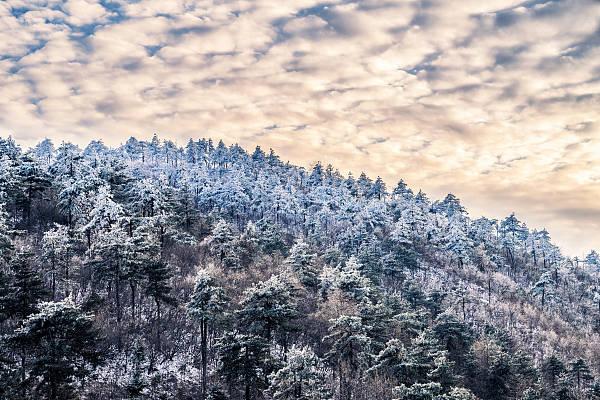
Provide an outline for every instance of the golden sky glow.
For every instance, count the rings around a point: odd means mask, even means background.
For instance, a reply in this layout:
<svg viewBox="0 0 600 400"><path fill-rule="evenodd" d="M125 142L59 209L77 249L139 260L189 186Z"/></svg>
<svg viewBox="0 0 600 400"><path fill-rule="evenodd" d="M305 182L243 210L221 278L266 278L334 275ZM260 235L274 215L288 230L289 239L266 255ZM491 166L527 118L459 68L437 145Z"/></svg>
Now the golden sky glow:
<svg viewBox="0 0 600 400"><path fill-rule="evenodd" d="M117 145L132 135L147 138L155 133L184 145L189 137L222 138L228 144L237 142L250 150L257 144L275 149L285 159L304 166L318 160L333 164L341 170L380 175L391 185L403 177L413 189L423 188L434 199L453 191L468 207L472 216L504 217L513 211L531 227L545 227L566 252L575 256L600 246L600 1L422 0L323 2L309 0L261 1L123 0L101 1L8 0L0 2L0 136L11 135L28 147L45 137L84 144L101 136L108 145Z"/></svg>

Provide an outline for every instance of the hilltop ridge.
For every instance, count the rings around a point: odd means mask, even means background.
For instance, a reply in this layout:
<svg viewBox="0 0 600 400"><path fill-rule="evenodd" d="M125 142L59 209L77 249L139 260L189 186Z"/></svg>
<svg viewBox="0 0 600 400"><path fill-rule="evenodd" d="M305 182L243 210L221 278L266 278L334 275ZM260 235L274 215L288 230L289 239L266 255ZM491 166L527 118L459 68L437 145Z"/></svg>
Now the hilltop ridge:
<svg viewBox="0 0 600 400"><path fill-rule="evenodd" d="M391 189L378 177L343 175L332 166L318 163L308 170L282 161L275 151L252 150L205 139L191 140L183 148L155 136L150 142L131 139L115 149L95 140L83 149L65 142L56 147L48 138L25 152L11 140L0 139L0 321L4 335L0 371L6 383L0 392L6 399L17 394L50 398L77 396L100 398L207 398L328 399L579 399L600 398L600 366L595 361L600 351L600 290L597 286L600 258L594 251L583 260L566 258L545 229L530 229L513 214L501 220L471 217L454 194L432 202L422 190L416 193L401 180ZM45 329L51 321L54 331L78 331L89 339L85 346L56 346ZM44 362L48 350L71 352Z"/></svg>

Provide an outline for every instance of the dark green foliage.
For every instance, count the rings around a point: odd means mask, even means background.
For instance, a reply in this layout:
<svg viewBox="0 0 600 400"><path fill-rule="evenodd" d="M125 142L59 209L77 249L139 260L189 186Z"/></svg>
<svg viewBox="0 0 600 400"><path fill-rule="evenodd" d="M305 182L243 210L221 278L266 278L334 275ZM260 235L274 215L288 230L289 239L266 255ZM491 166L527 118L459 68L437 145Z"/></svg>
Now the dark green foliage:
<svg viewBox="0 0 600 400"><path fill-rule="evenodd" d="M145 282L145 294L153 298L158 308L161 303L169 305L175 305L177 302L175 298L171 294L171 288L168 282L172 275L171 271L163 260L158 259L156 260L149 260L144 264Z"/></svg>
<svg viewBox="0 0 600 400"><path fill-rule="evenodd" d="M88 315L83 314L77 307L68 302L51 303L41 303L39 312L28 317L23 324L10 339L10 343L17 347L25 350L29 375L29 387L33 389L35 394L51 399L68 398L74 389L75 379L81 379L89 375L102 361L102 353L98 348L99 334L93 323L93 319Z"/></svg>
<svg viewBox="0 0 600 400"><path fill-rule="evenodd" d="M359 312L363 325L369 327L367 334L370 339L373 352L376 353L381 350L389 338L389 333L392 323L393 313L391 309L386 306L382 301L374 303L366 299L359 304Z"/></svg>
<svg viewBox="0 0 600 400"><path fill-rule="evenodd" d="M133 355L133 360L129 378L125 386L125 390L130 398L137 398L141 396L144 390L149 385L144 376L144 364L146 360L144 347L139 340L136 344Z"/></svg>
<svg viewBox="0 0 600 400"><path fill-rule="evenodd" d="M271 255L277 252L284 254L286 250L286 246L281 228L271 220L264 218L256 222L257 236L259 245L262 252Z"/></svg>
<svg viewBox="0 0 600 400"><path fill-rule="evenodd" d="M412 272L418 269L418 263L416 255L412 250L408 249L403 245L392 243L389 253L386 254L383 259L383 271L384 275L390 278L398 280L403 280L405 272Z"/></svg>
<svg viewBox="0 0 600 400"><path fill-rule="evenodd" d="M542 368L542 373L545 381L548 386L552 388L556 386L560 375L565 372L565 366L563 362L554 355L552 355L543 363Z"/></svg>
<svg viewBox="0 0 600 400"><path fill-rule="evenodd" d="M268 384L267 378L274 367L274 363L269 354L269 347L267 342L264 338L254 335L250 335L236 334L228 332L219 341L217 345L220 363L219 372L227 384L231 394L241 390L245 399L248 400L256 398L259 392L267 388Z"/></svg>
<svg viewBox="0 0 600 400"><path fill-rule="evenodd" d="M448 359L454 363L454 369L455 373L468 372L472 370L470 349L475 339L475 334L470 326L463 322L459 321L455 314L443 313L437 317L432 328L433 333L439 342L448 353Z"/></svg>
<svg viewBox="0 0 600 400"><path fill-rule="evenodd" d="M587 386L594 379L591 373L590 369L586 363L582 358L570 363L570 372L574 379L577 387L580 390L583 386Z"/></svg>
<svg viewBox="0 0 600 400"><path fill-rule="evenodd" d="M243 298L240 304L241 308L238 313L242 326L249 329L250 332L262 336L269 342L272 338L273 334L278 331L289 331L291 328L290 324L298 315L296 305L288 286L279 276L273 276L269 280L262 282L245 291Z"/></svg>
<svg viewBox="0 0 600 400"><path fill-rule="evenodd" d="M32 208L35 200L47 189L51 186L50 176L45 172L34 158L26 154L21 157L20 166L18 173L18 182L21 190L15 204L23 211L23 218L28 228L31 223Z"/></svg>
<svg viewBox="0 0 600 400"><path fill-rule="evenodd" d="M21 248L10 262L10 282L8 290L3 297L0 297L0 309L3 309L2 313L9 317L21 320L38 311L38 303L48 295L48 291L38 273L33 269L32 262L33 255L29 249L25 248Z"/></svg>
<svg viewBox="0 0 600 400"><path fill-rule="evenodd" d="M475 345L475 363L477 368L475 378L477 382L474 386L476 395L485 399L503 399L510 396L517 396L522 394L528 386L532 386L537 380L537 372L533 367L530 357L515 348L514 343L506 332L488 325L484 333Z"/></svg>
<svg viewBox="0 0 600 400"><path fill-rule="evenodd" d="M339 318L330 321L329 335L323 339L330 343L330 350L325 356L327 361L334 367L336 367L339 377L339 390L341 398L345 400L351 400L355 383L367 365L370 357L370 351L371 341L367 334L371 327L363 325L361 318L350 316L340 316Z"/></svg>
<svg viewBox="0 0 600 400"><path fill-rule="evenodd" d="M287 259L286 260L286 265L297 275L300 282L305 286L315 291L319 283L316 265L316 254L310 250L309 245L301 240L293 246Z"/></svg>

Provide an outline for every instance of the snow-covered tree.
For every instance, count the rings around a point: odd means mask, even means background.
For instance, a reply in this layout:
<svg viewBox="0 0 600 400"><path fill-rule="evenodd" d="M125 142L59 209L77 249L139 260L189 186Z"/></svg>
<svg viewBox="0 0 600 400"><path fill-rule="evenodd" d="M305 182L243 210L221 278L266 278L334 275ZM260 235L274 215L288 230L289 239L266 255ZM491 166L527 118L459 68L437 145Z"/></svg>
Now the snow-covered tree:
<svg viewBox="0 0 600 400"><path fill-rule="evenodd" d="M95 327L92 316L84 313L69 300L59 302L51 302L41 303L38 312L29 316L10 339L11 343L26 350L27 359L25 363L30 378L35 378L38 382L32 395L45 397L52 400L71 397L76 388L74 383L78 380L85 379L102 361L103 355L98 346L100 338L99 333Z"/></svg>
<svg viewBox="0 0 600 400"><path fill-rule="evenodd" d="M133 355L132 366L129 377L125 385L125 389L130 398L138 398L142 396L144 390L149 384L146 378L145 369L146 356L145 355L145 349L140 340L138 338L133 351Z"/></svg>
<svg viewBox="0 0 600 400"><path fill-rule="evenodd" d="M547 272L543 272L538 280L531 289L532 295L540 298L542 308L544 307L547 301L555 299L555 293L554 288L555 286L555 282L550 271L545 271Z"/></svg>
<svg viewBox="0 0 600 400"><path fill-rule="evenodd" d="M466 232L466 228L463 224L457 211L454 211L454 213L450 218L448 229L445 239L446 243L446 249L450 251L458 261L458 266L461 267L470 260L468 254L471 247L471 243Z"/></svg>
<svg viewBox="0 0 600 400"><path fill-rule="evenodd" d="M328 400L333 398L331 391L327 384L327 372L323 363L309 347L300 348L292 345L283 367L276 372L270 375L270 385L269 390L274 400Z"/></svg>
<svg viewBox="0 0 600 400"><path fill-rule="evenodd" d="M585 261L588 267L592 272L596 273L600 272L600 256L595 250L591 250L585 257Z"/></svg>
<svg viewBox="0 0 600 400"><path fill-rule="evenodd" d="M240 303L241 308L238 312L240 320L250 331L263 337L270 343L274 334L278 333L282 335L282 344L287 352L287 333L290 329L290 324L298 315L296 304L291 292L289 284L275 274L267 280L259 283L246 290Z"/></svg>
<svg viewBox="0 0 600 400"><path fill-rule="evenodd" d="M68 293L69 279L76 242L72 232L66 226L56 224L53 229L46 231L42 239L42 258L47 266L51 281L52 301L56 300L57 282L59 280L66 285L66 296Z"/></svg>
<svg viewBox="0 0 600 400"><path fill-rule="evenodd" d="M269 346L267 341L262 337L253 335L235 334L231 332L226 332L224 336L220 338L217 344L220 362L219 373L231 388L241 388L244 400L249 400L257 398L262 391L268 387L268 377L273 368L273 361L269 353Z"/></svg>
<svg viewBox="0 0 600 400"><path fill-rule="evenodd" d="M208 330L213 323L223 316L222 315L226 300L223 289L215 284L214 279L207 270L201 269L196 276L195 287L188 305L188 313L199 320L200 324L201 355L202 371L202 392L203 398L206 397L207 380L208 350Z"/></svg>
<svg viewBox="0 0 600 400"><path fill-rule="evenodd" d="M295 273L302 284L313 289L317 287L318 283L316 264L316 255L310 248L308 244L301 240L299 240L291 249L290 254L286 260L286 266L290 268Z"/></svg>
<svg viewBox="0 0 600 400"><path fill-rule="evenodd" d="M353 398L353 391L355 384L360 378L360 373L367 365L369 354L370 340L367 334L369 327L364 325L359 317L344 315L330 321L329 335L323 339L331 343L330 350L325 356L326 360L332 365L337 367L337 371L339 382L338 392L341 399L348 400Z"/></svg>

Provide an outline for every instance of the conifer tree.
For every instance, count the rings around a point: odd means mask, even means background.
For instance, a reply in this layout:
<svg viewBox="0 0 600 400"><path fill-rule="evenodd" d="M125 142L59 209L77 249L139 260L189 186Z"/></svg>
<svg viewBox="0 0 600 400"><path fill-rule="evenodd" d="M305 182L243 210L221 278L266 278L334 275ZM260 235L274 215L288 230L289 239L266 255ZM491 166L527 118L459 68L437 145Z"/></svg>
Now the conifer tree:
<svg viewBox="0 0 600 400"><path fill-rule="evenodd" d="M81 313L80 309L69 301L42 303L39 308L39 312L29 316L10 339L11 343L26 349L29 365L29 378L37 378L41 380L34 391L38 395L42 394L51 400L70 397L75 389L75 380L85 378L101 363L103 354L98 348L99 340L99 334L93 323L92 317Z"/></svg>
<svg viewBox="0 0 600 400"><path fill-rule="evenodd" d="M384 199L386 195L387 195L385 182L378 176L376 180L373 184L367 196L369 198L375 198L379 200L380 200Z"/></svg>
<svg viewBox="0 0 600 400"><path fill-rule="evenodd" d="M270 375L270 383L269 391L272 395L273 400L327 400L332 399L332 395L327 385L327 376L323 363L314 353L309 347L299 348L293 345L283 366L276 372Z"/></svg>
<svg viewBox="0 0 600 400"><path fill-rule="evenodd" d="M138 398L142 396L144 389L149 385L144 375L144 364L146 361L145 350L140 340L138 340L135 345L133 356L133 363L129 378L125 386L125 390L130 398Z"/></svg>
<svg viewBox="0 0 600 400"><path fill-rule="evenodd" d="M339 398L343 400L351 400L353 397L353 390L356 382L367 365L370 352L370 348L371 342L367 334L370 327L363 325L359 317L345 315L330 321L329 335L324 338L324 341L331 343L329 352L324 356L331 365L336 366L339 384Z"/></svg>
<svg viewBox="0 0 600 400"><path fill-rule="evenodd" d="M454 314L446 313L442 313L436 319L432 329L434 334L439 342L445 349L448 353L448 359L454 363L455 368L454 372L465 371L469 371L470 357L470 349L475 340L475 335L470 326L465 323L460 321Z"/></svg>
<svg viewBox="0 0 600 400"><path fill-rule="evenodd" d="M198 319L200 323L201 349L202 365L202 395L205 399L207 392L207 383L208 331L209 327L221 318L226 300L223 289L215 284L214 278L204 269L198 272L193 293L188 304L188 313Z"/></svg>
<svg viewBox="0 0 600 400"><path fill-rule="evenodd" d="M32 266L33 260L33 254L29 248L21 247L16 253L9 265L11 273L10 278L11 280L9 292L6 297L2 300L5 313L10 317L14 317L19 320L23 320L32 314L38 311L38 303L47 296L47 290L42 279Z"/></svg>
<svg viewBox="0 0 600 400"><path fill-rule="evenodd" d="M61 277L65 281L69 279L69 273L73 256L75 251L75 242L72 232L66 226L57 224L53 229L46 231L42 239L42 260L46 263L50 276L50 281L52 300L56 300L57 290L57 284ZM65 282L67 287L69 282Z"/></svg>
<svg viewBox="0 0 600 400"><path fill-rule="evenodd" d="M286 260L286 264L298 277L301 283L307 287L312 289L316 289L318 282L316 266L316 254L310 250L308 244L303 241L298 241L291 249L290 254Z"/></svg>
<svg viewBox="0 0 600 400"><path fill-rule="evenodd" d="M266 281L261 282L246 290L240 303L241 308L238 312L242 325L249 328L250 332L262 336L270 343L274 333L282 333L284 351L287 351L287 333L292 329L291 322L298 317L298 313L294 299L287 283L281 278L275 275Z"/></svg>
<svg viewBox="0 0 600 400"><path fill-rule="evenodd" d="M548 386L553 387L558 383L558 378L565 370L565 366L563 362L554 355L551 355L542 365L542 370L543 376L545 381Z"/></svg>
<svg viewBox="0 0 600 400"><path fill-rule="evenodd" d="M535 296L540 298L542 309L544 307L548 299L554 299L554 290L553 290L555 283L552 277L552 273L548 271L544 271L531 290L531 293Z"/></svg>
<svg viewBox="0 0 600 400"><path fill-rule="evenodd" d="M23 219L29 229L31 222L31 213L34 200L43 193L46 189L50 187L51 183L49 176L43 170L35 159L29 154L25 154L20 159L18 175L18 180L21 191L17 204L22 209L23 215Z"/></svg>
<svg viewBox="0 0 600 400"><path fill-rule="evenodd" d="M571 363L570 364L570 372L575 380L577 388L580 389L586 385L594 379L591 373L590 369L584 360L581 358Z"/></svg>
<svg viewBox="0 0 600 400"><path fill-rule="evenodd" d="M13 246L10 234L12 230L10 227L8 214L6 211L4 201L4 196L3 192L0 192L0 265L8 261L13 250Z"/></svg>
<svg viewBox="0 0 600 400"><path fill-rule="evenodd" d="M252 335L235 334L231 332L226 332L224 336L220 339L217 345L220 360L219 375L223 377L229 386L231 393L241 387L243 394L245 400L250 400L256 398L259 392L268 387L268 376L272 371L274 366L274 362L271 358L269 352L269 346L266 340L260 336Z"/></svg>

